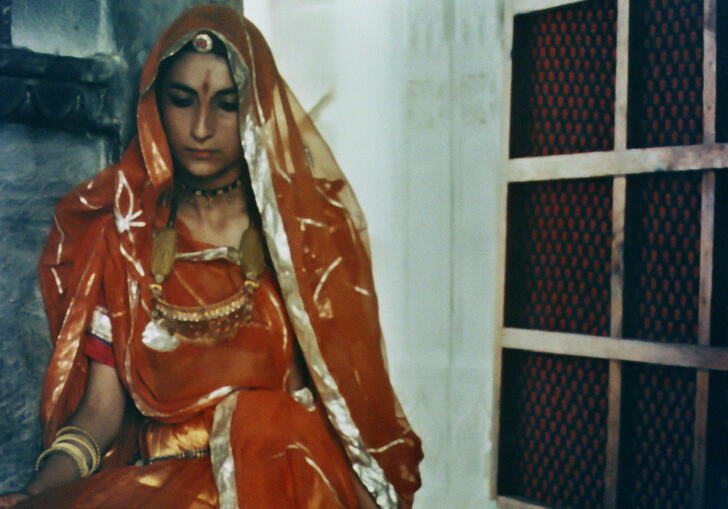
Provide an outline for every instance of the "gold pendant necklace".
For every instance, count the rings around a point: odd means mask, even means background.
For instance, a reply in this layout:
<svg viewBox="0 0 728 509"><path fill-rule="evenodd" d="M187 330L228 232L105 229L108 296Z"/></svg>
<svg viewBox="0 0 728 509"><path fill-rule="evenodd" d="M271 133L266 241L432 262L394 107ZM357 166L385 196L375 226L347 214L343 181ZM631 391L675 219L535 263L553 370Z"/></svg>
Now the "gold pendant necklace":
<svg viewBox="0 0 728 509"><path fill-rule="evenodd" d="M152 314L152 322L148 325L149 335L154 336L151 341L167 342L168 346L165 351L176 348L177 341L169 342L174 339L195 344L208 345L220 343L232 339L240 328L252 319L253 295L259 284L259 278L265 268L265 259L261 234L250 226L243 234L237 249L227 248L225 258L239 265L244 279L242 288L235 294L219 302L202 306L177 306L166 301L162 295L162 284L172 272L176 259L181 256L177 252L177 233L174 227L176 208L173 204L168 223L154 234L152 250L151 269L154 280L150 285L154 307ZM160 337L166 332L169 338Z"/></svg>

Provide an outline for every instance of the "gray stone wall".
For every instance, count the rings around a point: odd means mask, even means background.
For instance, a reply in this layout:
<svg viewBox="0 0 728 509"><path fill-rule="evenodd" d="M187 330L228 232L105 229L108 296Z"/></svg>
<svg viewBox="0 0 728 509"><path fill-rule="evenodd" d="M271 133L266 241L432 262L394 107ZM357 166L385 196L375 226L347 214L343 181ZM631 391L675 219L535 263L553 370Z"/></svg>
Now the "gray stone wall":
<svg viewBox="0 0 728 509"><path fill-rule="evenodd" d="M0 235L3 241L0 247L0 371L3 380L0 389L0 492L16 490L25 484L41 446L38 413L40 393L45 368L51 353L48 331L37 279L36 266L40 251L49 230L50 219L59 196L82 180L91 176L103 162L101 155L106 152L105 140L97 137L13 124L0 125Z"/></svg>

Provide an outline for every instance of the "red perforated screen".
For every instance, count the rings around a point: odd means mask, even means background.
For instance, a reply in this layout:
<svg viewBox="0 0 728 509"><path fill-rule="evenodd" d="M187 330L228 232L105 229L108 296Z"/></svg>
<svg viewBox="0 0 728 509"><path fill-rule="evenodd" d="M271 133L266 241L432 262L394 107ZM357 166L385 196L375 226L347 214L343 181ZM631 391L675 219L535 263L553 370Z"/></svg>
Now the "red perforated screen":
<svg viewBox="0 0 728 509"><path fill-rule="evenodd" d="M703 1L689 0L641 0L630 2L630 59L629 126L628 135L630 147L645 147L694 144L702 142L703 60Z"/></svg>
<svg viewBox="0 0 728 509"><path fill-rule="evenodd" d="M504 494L523 497L555 507L602 508L604 495L604 471L606 463L608 361L602 360L516 351L506 351L504 357L504 378L502 398L501 428L505 433L501 442L499 476L499 491Z"/></svg>
<svg viewBox="0 0 728 509"><path fill-rule="evenodd" d="M508 326L604 335L609 335L610 272L612 226L611 221L612 189L611 179L592 179L588 180L568 180L513 184L509 188L508 221L508 246L506 304L506 322Z"/></svg>
<svg viewBox="0 0 728 509"><path fill-rule="evenodd" d="M710 372L710 394L707 447L706 482L706 508L712 508L728 507L728 372Z"/></svg>
<svg viewBox="0 0 728 509"><path fill-rule="evenodd" d="M515 18L512 77L511 138L510 147L511 157L534 156L606 150L613 148L614 130L614 92L616 61L616 0L595 0L564 7L519 16Z"/></svg>
<svg viewBox="0 0 728 509"><path fill-rule="evenodd" d="M654 174L629 177L628 182L627 223L625 246L624 319L624 337L646 339L667 342L695 343L697 339L700 278L700 250L701 172L687 172L686 173Z"/></svg>
<svg viewBox="0 0 728 509"><path fill-rule="evenodd" d="M677 508L693 508L691 495L695 397L695 371L691 369L650 365L625 363L623 381L620 474L620 507L632 509Z"/></svg>

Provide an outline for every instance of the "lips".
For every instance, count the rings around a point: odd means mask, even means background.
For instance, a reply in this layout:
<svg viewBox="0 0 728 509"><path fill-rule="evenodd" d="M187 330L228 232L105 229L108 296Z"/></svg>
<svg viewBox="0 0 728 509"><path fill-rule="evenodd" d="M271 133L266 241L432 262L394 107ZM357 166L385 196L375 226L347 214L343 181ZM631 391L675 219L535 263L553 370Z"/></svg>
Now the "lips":
<svg viewBox="0 0 728 509"><path fill-rule="evenodd" d="M216 152L215 150L203 150L191 148L186 148L185 150L192 158L201 160L205 160L210 158L214 156Z"/></svg>

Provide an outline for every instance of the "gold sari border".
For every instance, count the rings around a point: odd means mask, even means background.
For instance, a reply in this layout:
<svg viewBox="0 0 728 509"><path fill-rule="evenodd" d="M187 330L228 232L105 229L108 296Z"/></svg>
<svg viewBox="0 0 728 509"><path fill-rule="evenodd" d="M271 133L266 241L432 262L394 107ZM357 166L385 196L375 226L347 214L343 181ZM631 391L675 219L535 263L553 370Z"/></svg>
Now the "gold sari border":
<svg viewBox="0 0 728 509"><path fill-rule="evenodd" d="M237 488L235 478L235 464L230 439L230 431L232 416L236 408L238 393L234 392L218 403L215 410L210 438L210 454L214 478L218 490L221 509L238 509L238 503Z"/></svg>
<svg viewBox="0 0 728 509"><path fill-rule="evenodd" d="M88 330L92 335L109 344L113 342L111 323L108 310L105 308L97 305L92 314L91 320L89 325Z"/></svg>
<svg viewBox="0 0 728 509"><path fill-rule="evenodd" d="M268 145L261 135L251 116L247 114L245 122L241 122L241 138L251 177L252 188L258 203L267 244L284 299L293 327L330 421L338 433L355 472L381 509L395 509L399 507L398 497L393 485L388 481L382 468L366 448L359 430L354 422L347 404L323 359L313 327L305 308L296 277L289 246L273 185L270 165L266 149Z"/></svg>

